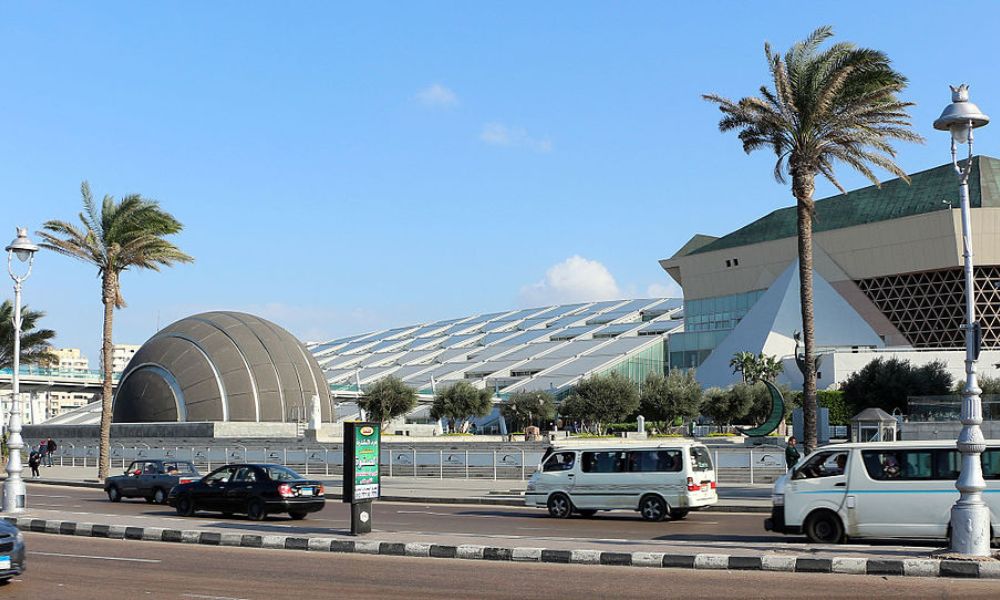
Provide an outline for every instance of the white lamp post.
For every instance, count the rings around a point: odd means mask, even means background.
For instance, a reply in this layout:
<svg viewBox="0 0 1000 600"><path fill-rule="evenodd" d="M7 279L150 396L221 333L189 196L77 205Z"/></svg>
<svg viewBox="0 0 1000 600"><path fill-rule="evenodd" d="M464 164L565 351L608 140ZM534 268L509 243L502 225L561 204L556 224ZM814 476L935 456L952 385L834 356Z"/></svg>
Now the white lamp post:
<svg viewBox="0 0 1000 600"><path fill-rule="evenodd" d="M14 282L15 299L13 312L14 340L11 411L9 425L8 453L9 457L6 467L7 477L3 485L2 513L19 513L25 511L26 489L21 476L22 468L20 452L24 445L20 434L22 424L21 415L19 383L21 320L21 284L30 276L34 256L38 249L27 237L27 228L17 228L17 238L5 248L8 254L8 271ZM14 272L14 257L23 263L27 263L27 268L22 276Z"/></svg>
<svg viewBox="0 0 1000 600"><path fill-rule="evenodd" d="M955 485L961 496L951 510L951 552L971 556L990 556L990 512L983 500L982 492L986 487L982 472L981 455L985 448L985 440L980 426L982 422L982 405L976 375L976 365L979 349L979 328L976 319L972 243L968 178L971 170L973 150L973 129L987 124L990 119L968 100L968 85L963 84L956 88L952 86L952 102L934 123L935 129L950 131L952 137L951 148L953 164L960 181L960 204L962 228L967 319L964 327L966 334L966 382L962 392L961 422L963 426L957 440L957 447L962 455L961 473ZM964 166L959 166L956 147L960 144L968 144L968 157Z"/></svg>

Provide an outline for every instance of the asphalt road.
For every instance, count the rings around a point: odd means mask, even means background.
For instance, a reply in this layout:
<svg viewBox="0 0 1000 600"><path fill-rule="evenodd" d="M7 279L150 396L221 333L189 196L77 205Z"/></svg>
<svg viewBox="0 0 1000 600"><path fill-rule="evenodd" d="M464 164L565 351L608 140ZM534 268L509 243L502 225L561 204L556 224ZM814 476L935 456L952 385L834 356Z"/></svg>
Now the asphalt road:
<svg viewBox="0 0 1000 600"><path fill-rule="evenodd" d="M991 581L766 572L683 570L570 565L536 564L313 553L83 538L27 533L29 571L0 589L0 597L15 599L64 598L78 600L138 599L225 600L271 600L276 597L441 599L490 598L606 598L627 599L676 597L691 598L862 598L997 598L998 583Z"/></svg>
<svg viewBox="0 0 1000 600"><path fill-rule="evenodd" d="M747 543L804 541L804 538L792 538L767 532L763 528L764 514L708 512L692 512L684 521L644 522L635 511L602 512L590 519L576 517L564 520L550 518L544 509L472 505L456 505L377 502L374 508L374 525L377 532L447 533L498 537L543 539L550 538L592 540L671 540L675 541ZM199 518L179 518L169 506L149 504L138 498L111 504L103 492L95 489L33 485L28 484L28 507L64 511L65 519L89 522L113 523L113 515L141 515L161 518L177 517L177 528L198 527ZM269 524L314 533L333 530L340 533L348 532L350 523L349 504L328 500L323 511L310 514L306 521L294 522L282 514L269 518ZM219 513L203 513L202 521L216 523L221 519ZM251 523L239 515L232 520L244 524Z"/></svg>

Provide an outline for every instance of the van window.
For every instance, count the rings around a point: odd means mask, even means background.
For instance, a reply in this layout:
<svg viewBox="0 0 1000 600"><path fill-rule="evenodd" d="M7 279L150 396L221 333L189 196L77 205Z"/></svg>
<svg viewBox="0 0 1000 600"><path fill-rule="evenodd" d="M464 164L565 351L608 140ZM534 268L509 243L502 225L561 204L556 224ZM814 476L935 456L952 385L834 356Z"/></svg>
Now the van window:
<svg viewBox="0 0 1000 600"><path fill-rule="evenodd" d="M677 472L682 470L683 465L681 452L677 450L644 450L629 452L629 472Z"/></svg>
<svg viewBox="0 0 1000 600"><path fill-rule="evenodd" d="M935 479L957 480L960 474L961 468L961 454L955 450L937 450L935 453ZM984 455L984 471L985 469L985 453Z"/></svg>
<svg viewBox="0 0 1000 600"><path fill-rule="evenodd" d="M698 446L692 446L690 449L690 453L693 470L700 471L713 470L713 465L709 452L706 448Z"/></svg>
<svg viewBox="0 0 1000 600"><path fill-rule="evenodd" d="M817 454L808 460L794 472L793 479L804 479L830 477L844 474L844 470L846 465L847 453L842 451L840 452L825 452Z"/></svg>
<svg viewBox="0 0 1000 600"><path fill-rule="evenodd" d="M571 471L575 463L576 452L560 452L554 454L544 463L543 470L545 472Z"/></svg>
<svg viewBox="0 0 1000 600"><path fill-rule="evenodd" d="M987 449L982 455L981 461L984 479L991 480L1000 479L1000 449ZM960 463L960 454L956 451L953 452L959 456L959 465Z"/></svg>
<svg viewBox="0 0 1000 600"><path fill-rule="evenodd" d="M933 450L869 450L862 452L863 461L870 478L877 480L916 480L947 479L941 475L935 477L933 469L934 460L932 460Z"/></svg>
<svg viewBox="0 0 1000 600"><path fill-rule="evenodd" d="M586 473L609 473L622 472L626 471L626 457L627 453L623 451L606 451L602 452L582 452L582 470Z"/></svg>

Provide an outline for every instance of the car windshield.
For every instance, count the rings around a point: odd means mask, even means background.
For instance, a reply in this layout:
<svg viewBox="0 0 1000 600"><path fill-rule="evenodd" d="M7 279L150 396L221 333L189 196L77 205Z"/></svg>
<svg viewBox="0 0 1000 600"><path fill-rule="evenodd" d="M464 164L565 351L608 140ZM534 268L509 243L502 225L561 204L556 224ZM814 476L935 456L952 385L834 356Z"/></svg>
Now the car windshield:
<svg viewBox="0 0 1000 600"><path fill-rule="evenodd" d="M272 481L290 481L303 479L303 477L291 469L283 466L269 466L264 468Z"/></svg>
<svg viewBox="0 0 1000 600"><path fill-rule="evenodd" d="M166 474L173 475L196 475L199 473L192 463L185 461L171 461L163 463L163 469Z"/></svg>

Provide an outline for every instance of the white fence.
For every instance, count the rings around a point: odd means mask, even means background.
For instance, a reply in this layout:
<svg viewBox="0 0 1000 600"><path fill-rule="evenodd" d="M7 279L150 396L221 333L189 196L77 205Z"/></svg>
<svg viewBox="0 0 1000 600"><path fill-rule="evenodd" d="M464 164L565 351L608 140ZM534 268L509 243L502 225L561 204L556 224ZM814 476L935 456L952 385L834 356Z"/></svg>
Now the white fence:
<svg viewBox="0 0 1000 600"><path fill-rule="evenodd" d="M543 451L503 445L492 449L437 449L397 444L384 444L381 451L382 475L412 477L482 479L525 479L533 473L542 456ZM216 446L154 447L144 444L131 446L111 444L111 471L126 468L133 460L152 459L188 460L205 472L225 464L243 462L286 464L306 476L339 476L343 474L343 453L341 449L320 446L310 447ZM719 481L733 483L768 483L785 471L784 448L767 446L758 448L728 447L711 449ZM53 462L61 466L97 467L98 449L96 445L77 446L66 442L53 457Z"/></svg>

